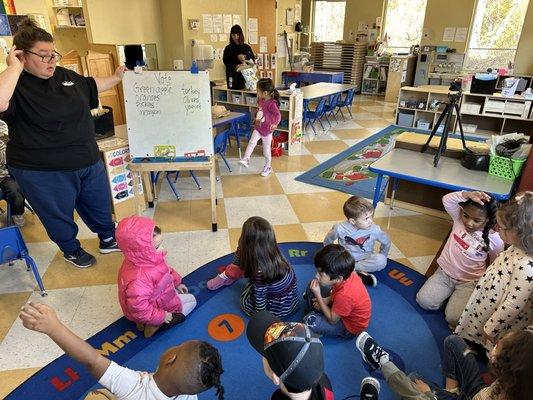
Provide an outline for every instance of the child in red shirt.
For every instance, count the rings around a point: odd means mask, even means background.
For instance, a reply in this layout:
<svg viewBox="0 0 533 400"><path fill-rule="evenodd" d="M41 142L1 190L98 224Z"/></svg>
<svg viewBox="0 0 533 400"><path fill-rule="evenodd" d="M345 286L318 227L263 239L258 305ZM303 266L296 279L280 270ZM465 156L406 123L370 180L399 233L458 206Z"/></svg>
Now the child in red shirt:
<svg viewBox="0 0 533 400"><path fill-rule="evenodd" d="M354 271L354 260L348 251L342 246L335 244L327 245L315 255L314 261L317 271L316 278L311 281L305 295L306 301L306 315L303 320L314 333L332 336L338 336L350 339L367 329L371 314L371 302L367 291L360 277Z"/></svg>

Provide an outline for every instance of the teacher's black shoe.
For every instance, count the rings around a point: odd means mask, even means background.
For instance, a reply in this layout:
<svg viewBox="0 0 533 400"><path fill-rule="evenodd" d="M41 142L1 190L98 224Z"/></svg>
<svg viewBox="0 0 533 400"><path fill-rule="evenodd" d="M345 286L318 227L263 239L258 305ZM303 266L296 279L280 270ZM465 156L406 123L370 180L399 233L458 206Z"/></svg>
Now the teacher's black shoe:
<svg viewBox="0 0 533 400"><path fill-rule="evenodd" d="M95 265L96 261L95 257L85 251L83 248L79 247L75 252L64 253L64 259L69 262L80 268L86 268Z"/></svg>
<svg viewBox="0 0 533 400"><path fill-rule="evenodd" d="M361 381L360 400L378 400L379 396L380 389L380 385L378 380L372 377L366 377Z"/></svg>
<svg viewBox="0 0 533 400"><path fill-rule="evenodd" d="M99 248L99 252L102 254L108 254L114 252L121 252L120 248L119 248L115 239L114 238L106 242L107 241L104 241L100 240Z"/></svg>

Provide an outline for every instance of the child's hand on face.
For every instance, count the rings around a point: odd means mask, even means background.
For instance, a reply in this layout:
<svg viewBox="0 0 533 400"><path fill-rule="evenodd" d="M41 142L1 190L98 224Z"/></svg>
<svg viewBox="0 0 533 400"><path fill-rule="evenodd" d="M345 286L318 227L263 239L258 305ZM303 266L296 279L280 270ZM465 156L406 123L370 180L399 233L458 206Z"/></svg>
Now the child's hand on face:
<svg viewBox="0 0 533 400"><path fill-rule="evenodd" d="M491 199L489 195L483 192L479 191L474 191L470 192L464 192L464 197L482 205L483 205L488 201Z"/></svg>
<svg viewBox="0 0 533 400"><path fill-rule="evenodd" d="M420 391L423 393L425 393L431 391L430 387L424 382L422 380L416 379L414 382L415 385L418 389Z"/></svg>
<svg viewBox="0 0 533 400"><path fill-rule="evenodd" d="M184 294L188 293L188 289L186 285L182 284L181 284L176 287L178 288L176 288L179 293Z"/></svg>
<svg viewBox="0 0 533 400"><path fill-rule="evenodd" d="M61 325L55 312L51 307L45 304L38 304L30 302L23 306L19 317L22 321L24 327L28 329L47 334L48 335Z"/></svg>
<svg viewBox="0 0 533 400"><path fill-rule="evenodd" d="M165 312L165 318L164 322L168 324L169 323L172 321L173 317L172 313L168 312Z"/></svg>
<svg viewBox="0 0 533 400"><path fill-rule="evenodd" d="M317 279L313 279L310 284L310 288L312 292L315 296L317 298L321 297L321 292L319 283Z"/></svg>
<svg viewBox="0 0 533 400"><path fill-rule="evenodd" d="M316 298L315 297L312 301L313 308L317 311L321 311L320 306Z"/></svg>

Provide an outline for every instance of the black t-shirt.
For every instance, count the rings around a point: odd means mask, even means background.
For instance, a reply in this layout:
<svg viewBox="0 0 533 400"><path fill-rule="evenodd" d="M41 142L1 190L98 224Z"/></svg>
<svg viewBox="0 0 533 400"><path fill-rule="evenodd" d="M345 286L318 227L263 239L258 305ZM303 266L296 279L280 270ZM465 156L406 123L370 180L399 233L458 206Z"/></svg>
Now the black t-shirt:
<svg viewBox="0 0 533 400"><path fill-rule="evenodd" d="M223 61L226 67L226 75L228 87L229 87L229 78L232 78L232 89L243 89L245 86L245 81L243 75L235 70L237 66L242 62L238 59L238 55L242 54L249 60L255 60L255 57L251 48L247 43L240 44L232 43L225 47L223 55Z"/></svg>
<svg viewBox="0 0 533 400"><path fill-rule="evenodd" d="M310 400L334 400L334 396L330 381L326 374L324 373L317 383L313 386L311 394ZM271 400L290 400L290 398L283 393L279 389L272 394Z"/></svg>
<svg viewBox="0 0 533 400"><path fill-rule="evenodd" d="M52 77L48 79L41 79L24 71L21 75L7 109L0 117L5 120L9 128L9 141L7 145L7 164L16 168L38 170L75 170L84 168L94 164L99 160L99 152L95 139L94 124L89 110L98 106L98 93L95 80L90 77L84 77L63 67L57 67Z"/></svg>

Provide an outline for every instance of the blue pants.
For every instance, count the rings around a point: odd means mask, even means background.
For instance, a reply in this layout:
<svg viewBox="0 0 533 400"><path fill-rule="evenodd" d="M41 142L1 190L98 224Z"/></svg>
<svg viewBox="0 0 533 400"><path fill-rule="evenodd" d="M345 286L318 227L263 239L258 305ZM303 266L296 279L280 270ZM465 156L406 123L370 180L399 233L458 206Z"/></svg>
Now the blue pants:
<svg viewBox="0 0 533 400"><path fill-rule="evenodd" d="M78 231L78 227L74 221L74 211L75 209L83 221L102 240L114 236L115 227L112 219L110 189L103 163L99 162L89 167L73 171L35 171L9 167L10 172L21 188L23 193L42 222L51 240L55 242L63 252L72 252L80 248L80 243L76 238Z"/></svg>
<svg viewBox="0 0 533 400"><path fill-rule="evenodd" d="M329 321L323 314L317 311L310 311L314 309L312 303L312 301L315 297L308 285L305 295L305 307L304 311L306 314L304 317L303 321L309 328L312 332L329 336L340 337L348 339L355 337L355 335L349 332L345 327L341 319L334 324ZM330 294L330 289L323 286L321 286L321 293L322 297L328 297Z"/></svg>

